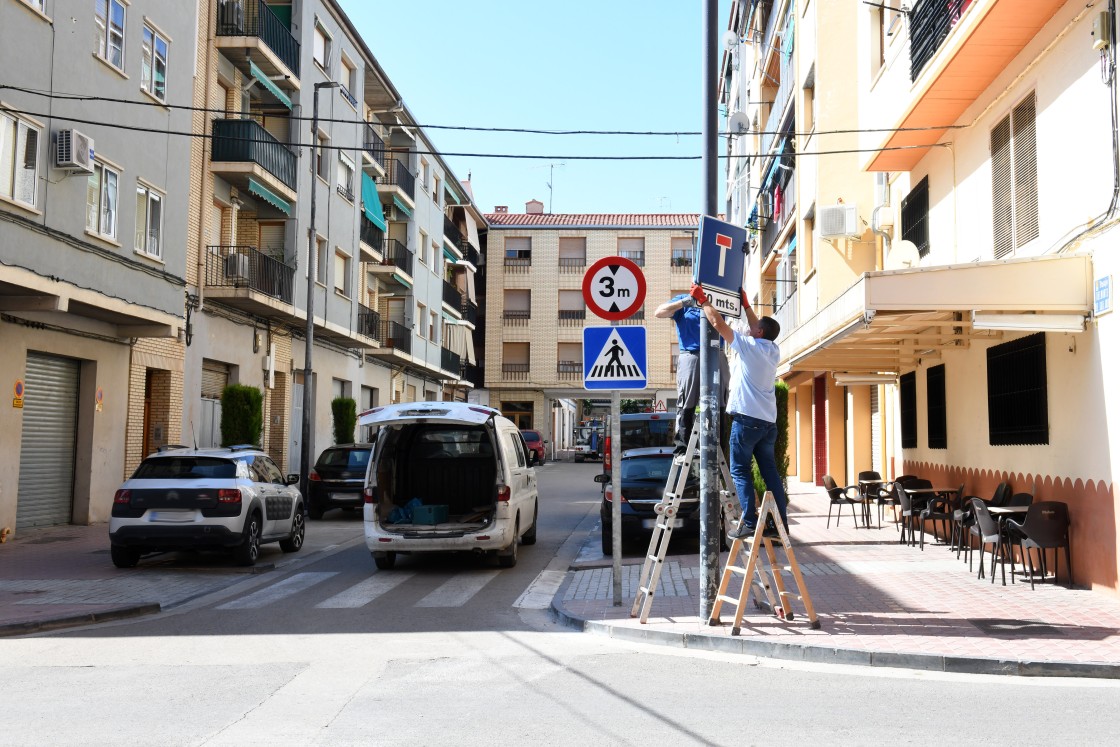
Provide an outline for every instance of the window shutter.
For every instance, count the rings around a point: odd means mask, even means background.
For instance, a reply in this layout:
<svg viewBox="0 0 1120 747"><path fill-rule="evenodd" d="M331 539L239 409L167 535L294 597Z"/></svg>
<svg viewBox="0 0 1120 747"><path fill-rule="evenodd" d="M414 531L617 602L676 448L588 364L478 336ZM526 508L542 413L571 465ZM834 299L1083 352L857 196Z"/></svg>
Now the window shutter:
<svg viewBox="0 0 1120 747"><path fill-rule="evenodd" d="M993 255L997 260L1011 253L1013 225L1012 211L1010 117L1003 119L991 132L990 139L992 178L993 238Z"/></svg>
<svg viewBox="0 0 1120 747"><path fill-rule="evenodd" d="M1039 236L1037 181L1035 100L1033 93L1015 107L1012 113L1012 134L1014 165L1015 247L1021 247Z"/></svg>

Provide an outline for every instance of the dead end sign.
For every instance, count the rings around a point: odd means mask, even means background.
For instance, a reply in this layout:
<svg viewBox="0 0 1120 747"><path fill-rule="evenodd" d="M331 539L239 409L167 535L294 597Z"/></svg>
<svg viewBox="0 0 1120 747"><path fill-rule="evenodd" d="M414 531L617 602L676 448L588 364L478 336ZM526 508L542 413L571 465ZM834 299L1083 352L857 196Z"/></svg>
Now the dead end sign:
<svg viewBox="0 0 1120 747"><path fill-rule="evenodd" d="M640 267L630 259L619 256L607 256L593 263L584 274L582 289L586 305L595 315L608 320L616 321L630 317L643 305L646 292L646 282Z"/></svg>

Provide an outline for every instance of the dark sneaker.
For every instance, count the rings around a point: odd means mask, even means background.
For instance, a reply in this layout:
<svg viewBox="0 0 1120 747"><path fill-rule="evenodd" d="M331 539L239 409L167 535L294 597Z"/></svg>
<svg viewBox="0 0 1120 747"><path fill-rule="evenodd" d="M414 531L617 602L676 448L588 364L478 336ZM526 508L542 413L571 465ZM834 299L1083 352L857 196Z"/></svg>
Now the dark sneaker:
<svg viewBox="0 0 1120 747"><path fill-rule="evenodd" d="M727 536L731 539L741 539L746 537L753 536L756 530L756 526L742 521L737 527L729 531Z"/></svg>

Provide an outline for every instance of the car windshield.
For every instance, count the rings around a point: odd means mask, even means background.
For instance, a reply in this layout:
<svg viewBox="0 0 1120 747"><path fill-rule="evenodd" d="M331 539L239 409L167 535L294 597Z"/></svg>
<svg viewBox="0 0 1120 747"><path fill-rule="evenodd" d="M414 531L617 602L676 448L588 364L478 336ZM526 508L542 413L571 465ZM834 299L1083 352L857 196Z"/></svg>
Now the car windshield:
<svg viewBox="0 0 1120 747"><path fill-rule="evenodd" d="M133 479L219 479L236 477L236 463L230 460L210 457L163 457L145 459L133 474Z"/></svg>
<svg viewBox="0 0 1120 747"><path fill-rule="evenodd" d="M370 449L330 449L320 455L317 466L322 467L339 467L351 469L364 469L368 463L371 453Z"/></svg>
<svg viewBox="0 0 1120 747"><path fill-rule="evenodd" d="M538 442L540 439L539 435L535 432L531 431L522 431L525 440L530 443L534 442Z"/></svg>
<svg viewBox="0 0 1120 747"><path fill-rule="evenodd" d="M647 418L628 420L622 419L620 423L621 449L626 450L635 448L669 446L673 444L673 419L666 416L662 416L657 419Z"/></svg>
<svg viewBox="0 0 1120 747"><path fill-rule="evenodd" d="M649 456L633 457L622 460L622 479L628 481L650 481L665 482L668 478L672 463L672 455L653 455Z"/></svg>

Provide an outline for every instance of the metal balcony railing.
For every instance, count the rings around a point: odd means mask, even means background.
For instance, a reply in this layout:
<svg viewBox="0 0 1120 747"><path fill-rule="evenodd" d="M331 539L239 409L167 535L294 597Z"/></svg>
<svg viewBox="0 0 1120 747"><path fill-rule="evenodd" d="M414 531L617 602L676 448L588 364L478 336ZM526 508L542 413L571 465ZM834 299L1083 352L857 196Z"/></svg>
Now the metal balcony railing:
<svg viewBox="0 0 1120 747"><path fill-rule="evenodd" d="M638 310L625 319L619 320L619 325L624 325L643 324L645 319L644 308Z"/></svg>
<svg viewBox="0 0 1120 747"><path fill-rule="evenodd" d="M372 124L365 122L364 145L365 150L370 154L374 161L384 168L385 164L385 147L384 142Z"/></svg>
<svg viewBox="0 0 1120 747"><path fill-rule="evenodd" d="M924 67L936 53L960 18L963 11L973 0L917 0L909 14L909 30L911 69L911 82L916 81Z"/></svg>
<svg viewBox="0 0 1120 747"><path fill-rule="evenodd" d="M797 293L795 290L773 314L774 319L779 323L780 327L779 341L783 339L795 330L799 322L797 297Z"/></svg>
<svg viewBox="0 0 1120 747"><path fill-rule="evenodd" d="M385 320L380 323L379 334L377 338L384 347L390 347L399 350L404 353L411 354L411 333L409 329L403 325L395 321Z"/></svg>
<svg viewBox="0 0 1120 747"><path fill-rule="evenodd" d="M359 303L358 305L357 324L357 331L364 336L374 339L380 342L381 326L381 317L379 313Z"/></svg>
<svg viewBox="0 0 1120 747"><path fill-rule="evenodd" d="M558 310L558 325L562 327L582 327L586 316L586 308L582 309L562 309Z"/></svg>
<svg viewBox="0 0 1120 747"><path fill-rule="evenodd" d="M512 273L526 273L530 272L532 262L531 257L514 257L506 256L504 259L504 266L507 272Z"/></svg>
<svg viewBox="0 0 1120 747"><path fill-rule="evenodd" d="M208 246L206 258L206 285L212 287L226 287L247 288L291 304L293 297L293 283L295 268L265 254L250 246Z"/></svg>
<svg viewBox="0 0 1120 747"><path fill-rule="evenodd" d="M687 250L672 250L671 260L671 268L676 271L691 271L693 263L693 249Z"/></svg>
<svg viewBox="0 0 1120 747"><path fill-rule="evenodd" d="M384 266L394 266L404 271L410 276L413 274L414 260L414 255L412 251L398 240L394 239L386 239L383 244L384 248L383 257L381 264Z"/></svg>
<svg viewBox="0 0 1120 747"><path fill-rule="evenodd" d="M633 261L638 267L644 267L645 252L644 251L623 251L618 255Z"/></svg>
<svg viewBox="0 0 1120 747"><path fill-rule="evenodd" d="M358 104L356 97L351 93L347 86L340 84L339 88L340 94L343 98L356 108Z"/></svg>
<svg viewBox="0 0 1120 747"><path fill-rule="evenodd" d="M463 299L460 308L462 319L470 323L477 325L478 319L478 306L469 300L466 295L463 295Z"/></svg>
<svg viewBox="0 0 1120 747"><path fill-rule="evenodd" d="M760 136L760 147L763 154L768 153L775 137L781 126L783 117L788 108L793 95L794 88L795 72L793 59L781 56L779 88L774 96L764 129Z"/></svg>
<svg viewBox="0 0 1120 747"><path fill-rule="evenodd" d="M479 267L481 259L478 250L473 247L469 242L470 241L462 240L459 245L460 249L464 256L464 259L469 262L477 268Z"/></svg>
<svg viewBox="0 0 1120 747"><path fill-rule="evenodd" d="M384 236L384 232L370 220L363 213L360 218L360 241L378 252L383 252Z"/></svg>
<svg viewBox="0 0 1120 747"><path fill-rule="evenodd" d="M218 0L216 36L251 36L260 38L276 55L298 79L300 71L300 45L284 22L279 18L263 0Z"/></svg>
<svg viewBox="0 0 1120 747"><path fill-rule="evenodd" d="M259 165L291 189L296 190L296 155L253 119L219 119L212 122L212 162L251 162Z"/></svg>
<svg viewBox="0 0 1120 747"><path fill-rule="evenodd" d="M583 273L586 267L586 257L560 257L558 261L559 263L559 269L561 273Z"/></svg>
<svg viewBox="0 0 1120 747"><path fill-rule="evenodd" d="M463 295L455 285L444 279L443 284L443 302L454 310L459 310L463 303Z"/></svg>
<svg viewBox="0 0 1120 747"><path fill-rule="evenodd" d="M406 164L394 156L387 159L386 165L386 174L382 183L397 186L408 195L410 199L415 199L415 177L409 170Z"/></svg>
<svg viewBox="0 0 1120 747"><path fill-rule="evenodd" d="M523 381L528 379L530 363L502 363L502 373L505 380Z"/></svg>
<svg viewBox="0 0 1120 747"><path fill-rule="evenodd" d="M503 311L503 324L510 326L527 326L532 314L529 310L513 310L507 309Z"/></svg>
<svg viewBox="0 0 1120 747"><path fill-rule="evenodd" d="M484 385L484 373L482 367L474 364L463 363L461 367L460 380L470 382L475 388L482 388Z"/></svg>
<svg viewBox="0 0 1120 747"><path fill-rule="evenodd" d="M577 361L558 361L557 366L557 374L559 379L564 380L583 379L583 372L582 363Z"/></svg>
<svg viewBox="0 0 1120 747"><path fill-rule="evenodd" d="M458 248L463 242L462 234L451 218L445 215L443 223L443 230L444 236L448 238Z"/></svg>
<svg viewBox="0 0 1120 747"><path fill-rule="evenodd" d="M455 375L456 379L461 375L461 368L462 364L460 355L446 348L441 347L441 369Z"/></svg>

